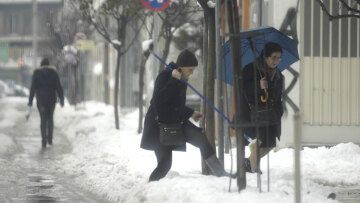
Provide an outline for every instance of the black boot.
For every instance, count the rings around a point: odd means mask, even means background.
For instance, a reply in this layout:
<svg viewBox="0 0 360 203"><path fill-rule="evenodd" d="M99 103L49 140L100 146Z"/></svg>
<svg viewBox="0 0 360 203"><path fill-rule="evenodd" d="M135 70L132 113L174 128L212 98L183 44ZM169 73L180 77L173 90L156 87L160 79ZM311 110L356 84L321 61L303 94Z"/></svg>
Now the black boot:
<svg viewBox="0 0 360 203"><path fill-rule="evenodd" d="M231 174L225 171L220 162L214 153L213 155L208 158L205 160L206 164L207 164L214 175L218 177L227 176L231 176L232 178L236 178L236 174Z"/></svg>

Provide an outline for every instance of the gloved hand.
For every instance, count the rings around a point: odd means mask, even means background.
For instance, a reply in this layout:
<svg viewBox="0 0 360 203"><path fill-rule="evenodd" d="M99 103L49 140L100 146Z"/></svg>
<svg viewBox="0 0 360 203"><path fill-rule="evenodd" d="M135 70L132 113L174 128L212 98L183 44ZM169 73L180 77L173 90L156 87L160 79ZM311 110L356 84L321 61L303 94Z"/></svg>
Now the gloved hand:
<svg viewBox="0 0 360 203"><path fill-rule="evenodd" d="M177 78L175 79L181 80L181 71L177 65L176 63L172 62L170 62L169 65L173 70L172 73L172 77Z"/></svg>
<svg viewBox="0 0 360 203"><path fill-rule="evenodd" d="M32 107L32 102L29 102L27 105L30 107Z"/></svg>
<svg viewBox="0 0 360 203"><path fill-rule="evenodd" d="M172 69L178 69L179 68L177 64L173 62L170 62L169 65Z"/></svg>
<svg viewBox="0 0 360 203"><path fill-rule="evenodd" d="M172 77L177 78L175 79L181 80L181 74L177 69L173 69L172 73Z"/></svg>
<svg viewBox="0 0 360 203"><path fill-rule="evenodd" d="M60 99L60 106L63 107L64 107L64 101L61 101Z"/></svg>

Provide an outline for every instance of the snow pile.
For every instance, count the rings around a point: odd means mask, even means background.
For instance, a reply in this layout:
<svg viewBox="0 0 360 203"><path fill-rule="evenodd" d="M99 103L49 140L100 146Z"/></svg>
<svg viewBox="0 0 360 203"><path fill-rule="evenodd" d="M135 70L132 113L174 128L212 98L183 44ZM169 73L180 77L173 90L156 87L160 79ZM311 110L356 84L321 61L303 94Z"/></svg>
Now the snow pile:
<svg viewBox="0 0 360 203"><path fill-rule="evenodd" d="M317 148L306 148L302 153L302 157L303 175L309 179L315 182L327 185L349 185L356 184L360 183L360 173L358 172L360 164L360 150L359 146L352 143L343 143L330 148L321 147Z"/></svg>
<svg viewBox="0 0 360 203"><path fill-rule="evenodd" d="M215 2L209 1L208 0L207 4L209 8L215 8L216 4Z"/></svg>
<svg viewBox="0 0 360 203"><path fill-rule="evenodd" d="M113 107L94 102L87 102L87 110L80 110L76 111L72 108L57 109L56 125L63 129L68 138L73 144L73 153L65 155L56 165L56 171L76 177L75 181L83 187L94 191L115 202L229 202L292 202L294 198L293 165L293 159L294 153L293 149L284 149L270 153L270 192L258 193L256 174L247 174L247 189L239 194L237 190L236 181L232 182L231 193L228 192L229 179L201 175L200 154L198 149L188 144L186 153L174 152L172 169L165 178L157 182L148 183L149 176L156 165L156 159L153 152L139 149L141 135L136 133L138 112L134 111L121 115L120 131L114 129ZM359 155L360 147L354 144L348 143L329 148L305 148L302 152L303 196L304 202L334 202L327 199L327 195L333 190L333 186L358 184L360 180L356 171L360 166ZM267 191L267 164L266 158L260 163L263 173L262 180L263 190ZM230 156L225 155L225 168L230 171ZM347 177L349 173L355 176ZM236 155L236 149L232 153ZM247 157L249 152L246 148Z"/></svg>
<svg viewBox="0 0 360 203"><path fill-rule="evenodd" d="M143 52L145 52L149 50L151 45L152 45L153 41L152 39L148 39L150 40L146 40L142 42L142 48Z"/></svg>
<svg viewBox="0 0 360 203"><path fill-rule="evenodd" d="M16 123L18 119L23 118L24 118L25 121L25 114L17 109L16 108L17 105L24 102L25 98L15 97L9 97L6 99L0 99L0 101L1 113L2 117L0 117L0 128L12 127L13 126L17 125L17 123ZM26 108L26 104L25 103L24 108ZM4 106L5 104L6 102L6 107Z"/></svg>

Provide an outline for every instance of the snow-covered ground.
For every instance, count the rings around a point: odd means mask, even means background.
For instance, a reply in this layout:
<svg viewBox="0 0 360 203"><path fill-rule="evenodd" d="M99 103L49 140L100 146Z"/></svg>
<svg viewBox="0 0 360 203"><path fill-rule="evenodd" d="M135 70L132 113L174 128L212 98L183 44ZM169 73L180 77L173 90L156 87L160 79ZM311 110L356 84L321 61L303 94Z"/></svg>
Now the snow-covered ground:
<svg viewBox="0 0 360 203"><path fill-rule="evenodd" d="M293 161L294 150L287 148L270 153L270 192L267 192L267 179L266 158L261 162L263 173L262 178L263 192L259 193L256 186L257 178L255 174L247 174L247 188L238 194L236 180L232 180L230 193L228 189L230 180L224 177L220 178L201 175L200 154L198 149L188 144L187 152L174 152L172 169L165 178L157 182L148 183L148 177L156 165L156 158L152 151L147 151L139 148L141 135L137 133L138 111L136 110L121 114L120 131L114 128L113 108L97 102L87 102L85 108L76 109L67 105L63 108L56 106L55 117L55 129L65 134L73 146L73 152L64 155L55 161L51 170L72 177L77 184L114 202L202 202L206 203L229 202L255 203L260 202L274 203L285 202L294 202ZM327 198L328 194L334 191L336 187L359 186L360 180L360 147L352 143L345 143L329 148L322 147L316 148L304 148L301 153L302 181L302 196L303 202L338 202ZM0 99L2 106L6 103L7 109L0 107L0 127L15 127L16 122L24 122L21 127L31 130L39 128L39 119L35 111L28 122L25 122L25 112L27 100L23 98L6 97ZM0 156L16 147L11 138L4 133L0 133ZM225 169L230 170L230 156L226 154L225 161ZM236 150L233 149L234 165L236 158ZM54 134L54 146L59 141ZM8 162L0 161L0 168ZM22 106L23 111L15 106ZM249 153L248 148L245 153Z"/></svg>

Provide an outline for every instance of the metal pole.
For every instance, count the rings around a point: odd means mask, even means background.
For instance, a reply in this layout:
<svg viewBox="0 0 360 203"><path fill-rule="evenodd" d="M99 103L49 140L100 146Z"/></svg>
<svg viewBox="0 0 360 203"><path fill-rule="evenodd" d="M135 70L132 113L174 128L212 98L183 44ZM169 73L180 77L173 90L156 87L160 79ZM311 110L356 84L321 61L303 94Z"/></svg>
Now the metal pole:
<svg viewBox="0 0 360 203"><path fill-rule="evenodd" d="M222 85L221 63L221 42L220 38L221 18L221 0L216 0L215 18L216 22L215 21L216 31L216 61L217 89L217 100L218 108L222 111L223 104ZM222 118L219 116L217 116L218 138L218 153L219 159L222 164L224 164L224 139L223 122Z"/></svg>
<svg viewBox="0 0 360 203"><path fill-rule="evenodd" d="M33 64L34 70L37 66L37 9L37 0L33 0L32 3L32 28L33 40L32 40Z"/></svg>
<svg viewBox="0 0 360 203"><path fill-rule="evenodd" d="M300 158L301 134L301 120L300 113L298 112L296 112L293 118L294 118L294 143L295 147L294 160L294 174L295 194L295 202L297 203L301 203L301 171Z"/></svg>
<svg viewBox="0 0 360 203"><path fill-rule="evenodd" d="M154 24L153 41L154 50L153 52L158 55L158 17L157 12L154 12L153 16ZM155 70L151 73L153 73L153 78L157 78L156 77L159 71L159 62L154 57L153 64L153 70Z"/></svg>

